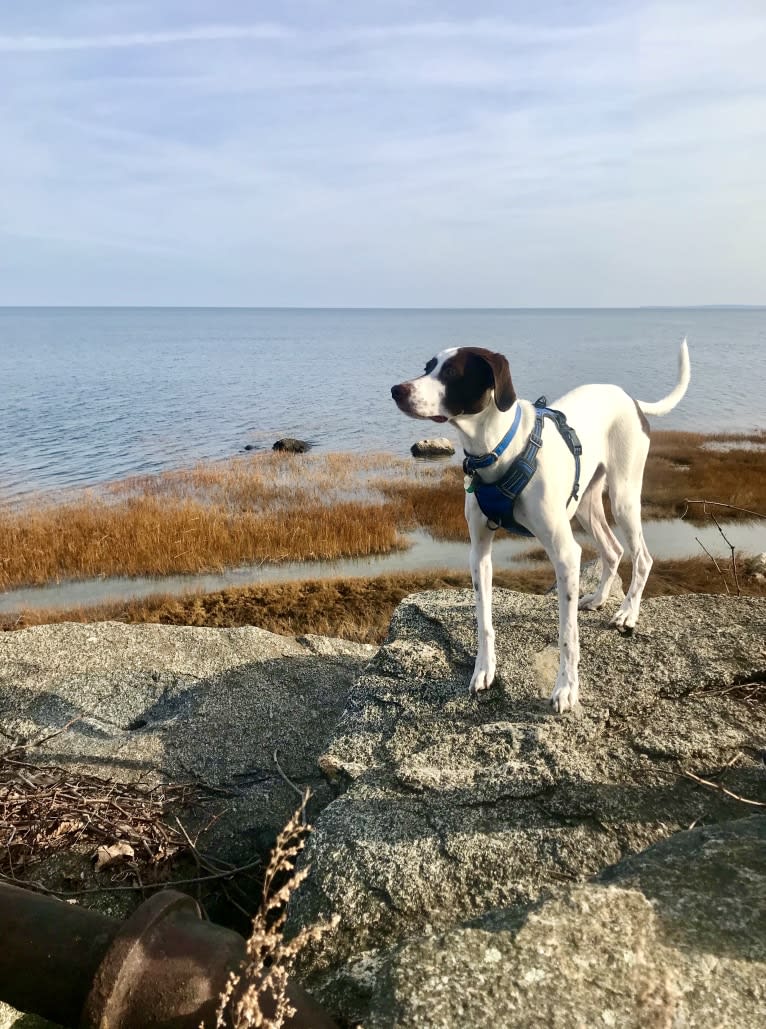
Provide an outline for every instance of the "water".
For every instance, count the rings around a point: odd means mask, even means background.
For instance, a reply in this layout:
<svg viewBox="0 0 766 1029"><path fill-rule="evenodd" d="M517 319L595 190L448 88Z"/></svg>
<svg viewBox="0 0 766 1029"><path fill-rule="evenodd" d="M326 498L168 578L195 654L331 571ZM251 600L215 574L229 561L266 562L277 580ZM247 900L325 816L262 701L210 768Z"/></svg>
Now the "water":
<svg viewBox="0 0 766 1029"><path fill-rule="evenodd" d="M240 567L213 573L162 577L119 577L54 583L46 586L21 588L0 594L0 615L37 609L62 610L83 606L146 598L163 594L207 593L228 588L312 579L365 577L404 572L421 572L443 570L468 571L468 545L464 542L438 541L422 530L411 534L409 549L373 557L328 561L300 562ZM731 550L714 525L699 526L677 519L644 522L644 532L649 550L655 559L683 558L693 554L704 557L700 541L710 553L727 565ZM530 560L529 553L540 548L536 541L503 534L496 538L493 548L493 568L499 569L545 568L554 582L554 572L550 563ZM760 552L766 544L766 530L763 522L723 523L723 531L736 547L738 555ZM592 542L578 531L580 542L592 546ZM617 534L624 544L624 537L618 527Z"/></svg>
<svg viewBox="0 0 766 1029"><path fill-rule="evenodd" d="M247 444L267 447L284 434L312 440L324 450L407 452L412 441L446 429L406 419L396 409L389 395L390 385L419 373L427 359L447 345L474 344L501 351L509 357L518 394L533 399L543 392L550 398L588 380L616 382L644 400L658 399L674 386L679 339L689 335L693 383L681 406L661 422L663 427L715 431L747 430L766 427L766 309L515 310L368 310L0 308L0 502L31 493L95 484L137 473L153 472L235 454Z"/></svg>

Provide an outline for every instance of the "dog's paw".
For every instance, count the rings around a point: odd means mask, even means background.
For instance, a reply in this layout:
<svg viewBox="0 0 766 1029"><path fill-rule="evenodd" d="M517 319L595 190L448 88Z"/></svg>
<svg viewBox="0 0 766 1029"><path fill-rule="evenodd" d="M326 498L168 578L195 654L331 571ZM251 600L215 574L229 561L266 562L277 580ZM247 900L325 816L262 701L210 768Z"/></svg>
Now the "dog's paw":
<svg viewBox="0 0 766 1029"><path fill-rule="evenodd" d="M600 598L598 593L595 592L590 594L582 596L579 600L578 605L578 610L588 610L592 611L597 610L602 606L604 601Z"/></svg>
<svg viewBox="0 0 766 1029"><path fill-rule="evenodd" d="M492 666L482 667L477 666L474 671L470 685L470 694L473 695L486 691L492 686L495 678L495 669L493 664Z"/></svg>
<svg viewBox="0 0 766 1029"><path fill-rule="evenodd" d="M631 635L637 623L638 617L638 612L634 610L632 605L629 605L624 602L609 622L610 626L616 628L626 635Z"/></svg>
<svg viewBox="0 0 766 1029"><path fill-rule="evenodd" d="M557 685L552 694L550 700L550 705L555 713L561 714L574 709L578 701L579 691L577 684L563 684Z"/></svg>

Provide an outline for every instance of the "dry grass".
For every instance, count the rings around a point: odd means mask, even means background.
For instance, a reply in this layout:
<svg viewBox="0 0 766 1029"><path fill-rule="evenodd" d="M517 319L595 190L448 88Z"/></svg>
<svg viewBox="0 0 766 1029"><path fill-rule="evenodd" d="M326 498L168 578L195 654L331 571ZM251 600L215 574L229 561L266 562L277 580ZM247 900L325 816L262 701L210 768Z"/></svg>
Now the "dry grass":
<svg viewBox="0 0 766 1029"><path fill-rule="evenodd" d="M109 620L217 627L258 626L287 636L311 633L377 644L385 638L393 611L404 598L415 592L433 589L471 588L469 573L438 571L429 573L412 573L355 579L313 580L253 586L179 597L156 597L146 600L61 611L30 611L18 616L0 616L0 629L18 629L34 625L71 621L85 622ZM644 596L726 592L721 576L706 556L684 560L655 561ZM524 592L543 593L553 585L554 575L549 563L541 561L538 568L517 571L495 570L494 585ZM766 596L766 584L747 572L743 564L738 571L743 594ZM623 580L627 586L629 566L625 563L620 567ZM729 568L724 570L732 586Z"/></svg>
<svg viewBox="0 0 766 1029"><path fill-rule="evenodd" d="M402 460L388 455L287 455L271 453L201 465L188 470L118 482L103 490L74 494L58 504L39 502L0 510L0 589L95 577L208 573L243 565L378 555L406 546L405 533L419 526L441 539L466 539L462 474L458 466ZM673 517L683 511L685 498L702 498L766 513L766 449L732 449L724 453L703 448L712 440L763 443L764 434L730 437L672 432L654 433L645 479L644 512L647 517ZM701 509L693 509L689 517L706 518ZM737 512L726 511L726 518L738 518Z"/></svg>
<svg viewBox="0 0 766 1029"><path fill-rule="evenodd" d="M643 511L646 518L665 518L683 514L685 498L712 500L766 514L766 441L766 433L710 436L696 433L663 431L652 433L651 447L644 478ZM731 445L731 449L724 451L708 449L705 445L715 441ZM758 449L735 448L737 442L763 445ZM700 511L689 511L689 518L702 521L707 517ZM737 512L726 510L725 517L738 518Z"/></svg>
<svg viewBox="0 0 766 1029"><path fill-rule="evenodd" d="M643 513L646 518L660 519L677 517L685 513L685 499L705 499L766 514L766 433L712 435L684 432L659 431L653 433L643 484ZM457 466L449 466L436 483L380 482L379 487L385 495L403 505L408 505L414 521L438 539L457 540L468 539L463 510L464 500L462 470ZM689 508L687 516L692 521L705 522L708 516L699 508ZM736 510L727 510L722 513L726 519L737 519L744 516ZM727 444L727 451L706 449L712 441ZM747 449L747 444L756 444L760 449Z"/></svg>
<svg viewBox="0 0 766 1029"><path fill-rule="evenodd" d="M42 584L70 578L183 574L215 571L247 564L364 556L386 553L406 545L402 533L414 526L411 513L403 505L384 498L366 485L366 476L386 470L391 479L402 473L395 460L384 456L345 461L334 455L322 458L269 454L250 459L201 466L187 471L117 483L104 491L83 493L56 505L44 504L0 511L0 589Z"/></svg>
<svg viewBox="0 0 766 1029"><path fill-rule="evenodd" d="M439 480L431 482L413 482L409 481L379 482L379 489L403 510L409 511L412 520L419 526L428 530L435 539L458 540L469 539L464 513L464 501L463 474L460 467L452 465L442 470Z"/></svg>
<svg viewBox="0 0 766 1029"><path fill-rule="evenodd" d="M309 944L318 942L326 932L337 926L341 916L336 915L329 921L302 929L288 940L284 935L289 900L309 874L310 865L297 869L296 864L313 827L306 822L305 811L309 796L307 791L300 806L278 836L265 872L260 906L253 919L245 957L237 972L232 972L221 996L216 1021L216 1027L280 1029L297 1014L297 1008L290 994L289 981L297 955ZM302 1010L299 1022L305 1025L309 1013Z"/></svg>

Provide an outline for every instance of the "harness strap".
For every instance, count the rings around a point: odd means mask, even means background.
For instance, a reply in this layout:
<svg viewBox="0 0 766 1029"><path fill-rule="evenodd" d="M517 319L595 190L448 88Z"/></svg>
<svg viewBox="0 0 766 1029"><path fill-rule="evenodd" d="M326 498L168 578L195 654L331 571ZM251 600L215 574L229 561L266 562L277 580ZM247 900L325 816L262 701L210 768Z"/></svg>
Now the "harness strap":
<svg viewBox="0 0 766 1029"><path fill-rule="evenodd" d="M536 470L538 453L542 445L542 432L545 418L552 419L574 458L575 464L573 487L567 502L578 498L582 447L576 432L567 422L563 412L547 407L547 400L543 395L535 403L536 415L534 427L523 451L512 463L503 478L495 483L484 483L476 471L472 468L474 479L472 487L483 513L487 516L489 529L495 530L501 526L512 532L528 536L533 535L513 518L513 504L532 478Z"/></svg>
<svg viewBox="0 0 766 1029"><path fill-rule="evenodd" d="M517 403L517 410L511 426L502 439L492 451L482 456L471 455L464 451L463 472L467 475L473 475L478 469L489 467L494 464L504 452L514 437L519 426L521 415L521 405Z"/></svg>

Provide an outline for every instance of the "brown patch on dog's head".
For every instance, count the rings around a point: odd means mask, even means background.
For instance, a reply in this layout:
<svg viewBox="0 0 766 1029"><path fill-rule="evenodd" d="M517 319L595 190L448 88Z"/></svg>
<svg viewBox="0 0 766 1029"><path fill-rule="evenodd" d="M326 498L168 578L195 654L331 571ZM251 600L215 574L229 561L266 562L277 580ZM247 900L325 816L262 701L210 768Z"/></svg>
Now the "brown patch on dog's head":
<svg viewBox="0 0 766 1029"><path fill-rule="evenodd" d="M482 348L464 347L459 349L444 362L437 376L446 388L445 404L453 417L468 414L478 414L490 403L490 392L494 390L495 403L499 410L507 411L516 399L507 359L502 355Z"/></svg>

